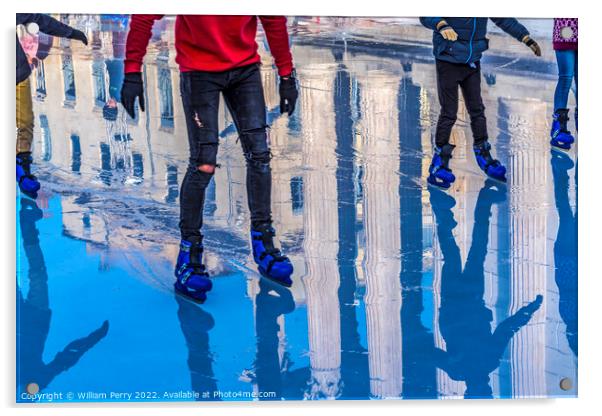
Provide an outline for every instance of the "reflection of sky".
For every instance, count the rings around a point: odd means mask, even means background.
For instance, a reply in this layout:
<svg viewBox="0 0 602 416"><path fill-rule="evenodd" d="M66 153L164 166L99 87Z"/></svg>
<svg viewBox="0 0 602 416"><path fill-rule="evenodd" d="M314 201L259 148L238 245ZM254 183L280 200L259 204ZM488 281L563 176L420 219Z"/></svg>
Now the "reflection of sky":
<svg viewBox="0 0 602 416"><path fill-rule="evenodd" d="M470 154L470 128L463 109L452 138L457 147L452 164L459 179L450 193L455 202L454 208L435 207L423 183L438 106L428 32L415 25L403 26L404 44L371 43L363 34L381 31L388 41L393 25L376 27L367 20L294 20L293 50L301 88L297 111L291 119L278 115L277 82L267 54L262 72L271 128L274 221L282 243L296 266L295 285L285 293L257 280L247 246L249 219L246 202L244 162L229 115L221 108L219 168L209 188L205 207L207 262L216 282L206 304L200 307L173 299L172 269L177 250L178 195L188 156L173 44L173 19L156 23L145 70L147 112L136 120L128 119L120 105L117 121L105 121L100 110L120 82L119 52L127 22L121 15L70 19L94 32L93 51L57 40L35 77L46 98L33 102L36 115L35 169L50 197L42 219L20 226L32 234L37 227L48 280L50 327L31 328L42 344L44 362L108 321L109 331L65 371L55 376L43 391L166 390L274 391L286 399L319 398L359 399L388 397L423 398L478 396L508 397L576 395L576 390L562 392L557 385L562 377L576 378L576 183L573 154L550 158L546 136L554 86L550 55L537 62L521 44L499 49L501 35L492 35L492 52L483 69L495 83L482 83L491 139L498 157L509 167L510 184L503 200L488 204L482 190L484 181ZM17 266L19 288L27 293L32 268L19 243L21 258ZM517 324L512 324L536 296L543 295L543 305ZM467 389L466 379L478 374L478 390ZM440 238L442 216L448 218L447 241ZM468 272L464 267L476 249L480 256ZM499 328L513 328L504 336L493 337ZM19 386L33 380L22 371ZM450 272L451 263L462 265L459 272ZM22 347L23 359L32 352Z"/></svg>

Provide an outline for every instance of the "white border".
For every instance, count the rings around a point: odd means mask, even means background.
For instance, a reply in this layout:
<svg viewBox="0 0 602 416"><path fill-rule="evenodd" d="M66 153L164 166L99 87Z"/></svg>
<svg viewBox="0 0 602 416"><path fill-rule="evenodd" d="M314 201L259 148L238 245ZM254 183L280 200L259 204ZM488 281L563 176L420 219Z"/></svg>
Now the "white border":
<svg viewBox="0 0 602 416"><path fill-rule="evenodd" d="M283 415L310 414L318 416L340 411L349 415L370 413L398 415L402 412L436 412L448 415L498 415L536 413L548 415L592 414L602 387L595 374L600 370L600 325L597 321L602 315L600 308L601 276L597 262L602 258L600 197L602 185L602 136L598 111L602 94L599 81L602 67L602 25L596 2L508 0L493 2L431 0L419 2L371 0L360 3L337 0L246 0L168 2L162 1L109 0L93 4L79 0L59 0L42 2L30 0L8 0L3 4L2 23L4 38L2 46L3 67L1 87L3 137L1 141L3 168L2 195L8 195L0 205L2 212L0 229L4 231L0 252L3 268L0 306L1 320L0 354L2 374L0 378L0 406L7 415L57 415L106 415L110 413L151 416L168 413L180 416L206 414ZM329 402L243 403L223 404L213 403L189 404L92 404L20 406L14 405L15 365L14 361L15 345L15 199L13 147L14 105L13 69L15 12L31 12L108 13L178 13L255 14L391 16L450 15L462 16L580 17L581 86L579 162L579 290L579 399L538 400L470 401Z"/></svg>

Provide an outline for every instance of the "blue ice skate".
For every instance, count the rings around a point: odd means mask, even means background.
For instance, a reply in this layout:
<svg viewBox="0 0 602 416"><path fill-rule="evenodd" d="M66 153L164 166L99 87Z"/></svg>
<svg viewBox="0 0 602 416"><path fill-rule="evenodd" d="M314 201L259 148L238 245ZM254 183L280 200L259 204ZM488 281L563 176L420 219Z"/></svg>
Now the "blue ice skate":
<svg viewBox="0 0 602 416"><path fill-rule="evenodd" d="M31 168L32 158L30 152L22 152L17 154L16 159L16 180L22 193L34 199L37 197L37 192L40 188L40 184L36 177L31 174Z"/></svg>
<svg viewBox="0 0 602 416"><path fill-rule="evenodd" d="M492 157L490 152L491 148L490 142L486 141L479 145L475 145L473 148L476 160L479 167L491 178L505 183L507 181L506 176L506 167L497 160Z"/></svg>
<svg viewBox="0 0 602 416"><path fill-rule="evenodd" d="M175 270L176 281L174 285L176 293L196 303L203 303L206 299L206 293L212 289L212 283L207 272L205 267L202 263L202 256L203 250L202 241L202 237L190 238L190 241L182 240L180 244L180 249Z"/></svg>
<svg viewBox="0 0 602 416"><path fill-rule="evenodd" d="M429 168L429 175L426 181L430 184L441 188L448 189L455 180L456 179L449 166L449 161L452 157L452 153L455 145L447 144L440 147L435 147L435 152L433 156L432 162Z"/></svg>
<svg viewBox="0 0 602 416"><path fill-rule="evenodd" d="M567 125L569 119L568 115L569 109L558 109L554 114L550 133L551 137L550 144L555 148L568 151L575 140L573 136L568 129Z"/></svg>
<svg viewBox="0 0 602 416"><path fill-rule="evenodd" d="M273 237L275 236L275 229L269 224L263 224L256 229L251 230L252 247L254 260L257 263L259 272L265 277L273 281L286 287L292 286L292 281L290 277L293 272L293 266L288 257L281 254L280 250L274 247Z"/></svg>

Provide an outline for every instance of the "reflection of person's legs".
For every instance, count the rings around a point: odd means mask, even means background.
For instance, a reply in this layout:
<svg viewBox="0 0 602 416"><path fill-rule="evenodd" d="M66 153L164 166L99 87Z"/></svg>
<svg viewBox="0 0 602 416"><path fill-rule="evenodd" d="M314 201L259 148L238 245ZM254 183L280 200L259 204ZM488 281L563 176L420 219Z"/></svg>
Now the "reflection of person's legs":
<svg viewBox="0 0 602 416"><path fill-rule="evenodd" d="M251 227L256 229L263 224L271 224L271 182L270 153L267 136L266 111L262 83L258 66L253 65L245 68L238 69L232 74L236 77L224 92L224 98L235 122L239 135L246 162L247 170L246 182L249 208L251 215Z"/></svg>
<svg viewBox="0 0 602 416"><path fill-rule="evenodd" d="M472 233L471 245L464 268L465 285L467 285L466 294L466 299L471 299L477 305L479 310L483 307L482 302L485 287L484 268L487 252L489 237L491 212L493 204L503 202L506 198L506 186L488 179L483 186L478 195L474 211L474 222ZM483 309L483 313L489 313Z"/></svg>
<svg viewBox="0 0 602 416"><path fill-rule="evenodd" d="M288 258L282 255L274 245L273 239L275 232L271 225L271 175L270 160L271 156L268 141L265 103L259 65L251 65L242 68L238 68L230 73L230 83L224 91L224 97L237 127L247 165L247 178L246 182L249 208L251 213L251 234L254 259L258 266L261 273L283 285L289 286L293 283L290 278L293 268Z"/></svg>

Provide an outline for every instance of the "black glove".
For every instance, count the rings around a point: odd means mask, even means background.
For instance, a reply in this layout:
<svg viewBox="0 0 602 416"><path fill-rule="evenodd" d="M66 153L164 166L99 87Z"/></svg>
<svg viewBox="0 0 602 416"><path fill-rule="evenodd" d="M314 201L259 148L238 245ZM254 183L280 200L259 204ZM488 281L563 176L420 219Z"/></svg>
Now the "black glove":
<svg viewBox="0 0 602 416"><path fill-rule="evenodd" d="M72 32L69 38L72 39L81 41L85 45L87 46L88 45L88 41L86 35L81 31L76 29L72 29Z"/></svg>
<svg viewBox="0 0 602 416"><path fill-rule="evenodd" d="M130 117L135 118L135 103L136 97L138 97L141 111L145 111L144 94L144 89L141 72L135 73L126 73L121 90L121 102Z"/></svg>
<svg viewBox="0 0 602 416"><path fill-rule="evenodd" d="M537 42L528 36L524 36L526 37L522 41L533 51L536 56L541 56L541 49Z"/></svg>
<svg viewBox="0 0 602 416"><path fill-rule="evenodd" d="M287 112L290 117L295 110L295 106L298 96L297 84L295 75L294 70L289 76L285 77L280 77L279 93L280 95L280 114Z"/></svg>

